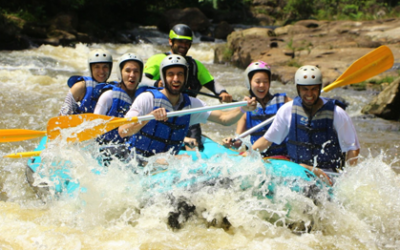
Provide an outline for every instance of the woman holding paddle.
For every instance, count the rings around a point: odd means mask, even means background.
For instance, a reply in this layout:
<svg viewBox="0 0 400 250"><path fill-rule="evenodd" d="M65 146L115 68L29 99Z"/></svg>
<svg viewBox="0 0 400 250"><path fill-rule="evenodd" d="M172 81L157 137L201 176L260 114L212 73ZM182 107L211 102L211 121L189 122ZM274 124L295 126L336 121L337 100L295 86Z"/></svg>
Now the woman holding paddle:
<svg viewBox="0 0 400 250"><path fill-rule="evenodd" d="M265 120L275 115L279 108L292 99L285 95L285 93L278 93L273 95L270 93L271 75L270 67L264 62L258 61L250 64L245 71L245 84L249 91L251 97L255 97L257 101L257 109L253 112L247 112L239 121L237 125L236 133L240 134L249 129L259 124ZM279 145L275 144L270 147L264 154L265 156L280 155L285 155L288 153L284 142ZM252 144L263 135L269 129L269 124L253 132L250 139ZM238 148L242 145L242 141L238 140L234 140L231 138L226 138L222 141L224 146L230 148Z"/></svg>
<svg viewBox="0 0 400 250"><path fill-rule="evenodd" d="M90 77L72 76L68 81L68 85L70 89L61 108L60 113L61 116L85 113L93 113L94 109L102 88L108 84L106 82L111 73L113 61L111 54L104 50L95 50L90 53L88 59L88 64L91 76Z"/></svg>

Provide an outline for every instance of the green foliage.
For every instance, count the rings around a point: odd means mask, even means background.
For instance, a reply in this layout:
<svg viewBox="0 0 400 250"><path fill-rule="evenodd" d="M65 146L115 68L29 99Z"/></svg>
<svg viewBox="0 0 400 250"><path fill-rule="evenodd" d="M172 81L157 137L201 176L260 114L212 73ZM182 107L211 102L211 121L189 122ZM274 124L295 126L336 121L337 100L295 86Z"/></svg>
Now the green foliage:
<svg viewBox="0 0 400 250"><path fill-rule="evenodd" d="M310 17L315 13L316 13L315 4L314 5L315 0L288 0L287 4L284 8L284 12L287 14L290 19L306 19Z"/></svg>

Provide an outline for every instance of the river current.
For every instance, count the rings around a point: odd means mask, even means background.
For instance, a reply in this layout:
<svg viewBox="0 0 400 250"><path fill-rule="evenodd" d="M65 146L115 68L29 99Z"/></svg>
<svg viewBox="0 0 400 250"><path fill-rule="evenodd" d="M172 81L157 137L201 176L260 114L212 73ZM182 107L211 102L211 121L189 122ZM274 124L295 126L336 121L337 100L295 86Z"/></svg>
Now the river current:
<svg viewBox="0 0 400 250"><path fill-rule="evenodd" d="M87 152L83 152L77 147L95 144L91 141L76 145L54 144L43 152L44 166L50 167L52 162L73 162L73 174L88 190L75 197L64 195L51 198L45 202L38 198L26 181L25 170L28 159L0 158L0 249L369 249L400 249L400 187L399 170L400 123L362 115L359 111L377 94L371 91L357 91L349 89L335 89L323 95L330 97L341 96L350 104L347 111L355 124L362 148L358 166L347 168L335 184L332 197L316 203L301 194L282 188L274 201L254 197L250 190L241 190L240 185L234 182L229 188L204 188L192 193L175 188L167 195L143 189L134 181L138 178L131 171L116 163L110 167L108 173L94 177L89 170L97 167L97 163ZM116 80L117 58L124 53L132 52L146 60L154 54L169 51L167 46L144 44L96 44L89 46L80 44L75 47L56 47L47 45L23 51L0 51L0 129L21 129L46 130L47 120L56 116L68 91L67 80L71 75L88 75L87 64L87 53L93 48L103 48L109 50L114 58L113 72L109 80ZM243 70L227 65L213 65L214 44L194 43L189 54L203 62L215 78L237 99L241 100L247 91L244 85ZM181 229L172 229L167 223L169 213L175 209L170 197L187 197L196 207L195 214L182 224ZM11 153L31 151L38 145L39 139L0 144L0 157ZM225 127L209 123L202 126L205 134L217 141L227 136L235 136L235 126ZM245 175L260 164L261 160L255 156L248 160L234 162L222 155L225 168L235 167L244 169L240 175ZM285 92L293 98L296 94L292 83L285 85L274 81L271 88L272 93ZM179 161L170 159L169 169L178 169L184 172L196 163L187 160ZM310 227L310 231L293 230L293 222L300 222ZM203 96L198 96L210 105L218 105L218 100ZM226 217L230 224L229 229L222 224ZM353 62L343 62L349 65Z"/></svg>

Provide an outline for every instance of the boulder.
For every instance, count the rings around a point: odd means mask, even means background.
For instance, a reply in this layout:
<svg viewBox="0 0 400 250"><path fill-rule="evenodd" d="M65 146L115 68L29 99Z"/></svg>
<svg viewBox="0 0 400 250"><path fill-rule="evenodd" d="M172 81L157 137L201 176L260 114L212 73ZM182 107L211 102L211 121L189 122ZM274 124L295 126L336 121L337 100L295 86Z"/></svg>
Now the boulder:
<svg viewBox="0 0 400 250"><path fill-rule="evenodd" d="M384 119L393 120L400 120L400 78L398 78L394 81L387 87L367 105L360 111L364 114L370 114L375 115Z"/></svg>
<svg viewBox="0 0 400 250"><path fill-rule="evenodd" d="M225 21L221 21L215 28L214 33L214 37L217 39L227 39L227 36L233 32L234 30L232 26L228 23Z"/></svg>
<svg viewBox="0 0 400 250"><path fill-rule="evenodd" d="M180 23L188 25L192 30L194 32L198 32L202 34L207 34L208 31L211 24L207 17L197 8L186 8L184 9L171 9L165 12L158 25L158 29L163 32L168 33L173 26Z"/></svg>

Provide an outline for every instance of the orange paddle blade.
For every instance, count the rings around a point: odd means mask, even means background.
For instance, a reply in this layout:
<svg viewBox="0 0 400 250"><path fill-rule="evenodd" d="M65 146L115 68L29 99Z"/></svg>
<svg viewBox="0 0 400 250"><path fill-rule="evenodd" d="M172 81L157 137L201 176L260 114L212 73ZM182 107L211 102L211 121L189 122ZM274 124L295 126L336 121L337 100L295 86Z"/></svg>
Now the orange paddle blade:
<svg viewBox="0 0 400 250"><path fill-rule="evenodd" d="M355 61L335 82L334 82L323 89L323 92L327 92L335 88L364 81L389 69L393 66L394 62L394 58L391 50L386 46L381 46Z"/></svg>
<svg viewBox="0 0 400 250"><path fill-rule="evenodd" d="M62 116L52 118L49 120L47 128L47 135L51 140L56 138L61 135L61 130L63 129L75 127L82 126L81 130L75 132L68 136L67 141L70 142L74 142L83 141L95 138L122 125L138 121L137 117L127 118L119 118L102 115L90 114L82 114L78 115ZM87 125L84 124L88 121Z"/></svg>
<svg viewBox="0 0 400 250"><path fill-rule="evenodd" d="M0 129L0 142L11 142L27 140L32 139L39 137L45 136L47 131L24 130L26 129Z"/></svg>

